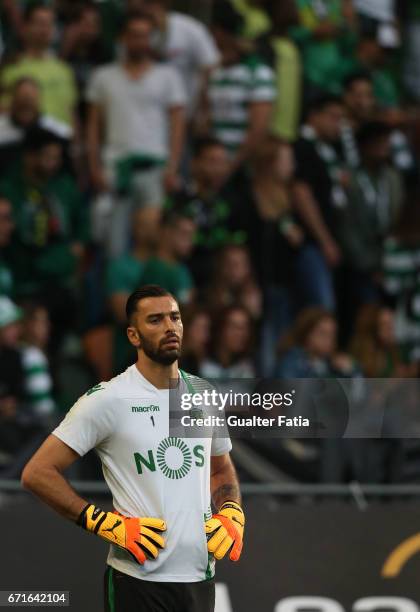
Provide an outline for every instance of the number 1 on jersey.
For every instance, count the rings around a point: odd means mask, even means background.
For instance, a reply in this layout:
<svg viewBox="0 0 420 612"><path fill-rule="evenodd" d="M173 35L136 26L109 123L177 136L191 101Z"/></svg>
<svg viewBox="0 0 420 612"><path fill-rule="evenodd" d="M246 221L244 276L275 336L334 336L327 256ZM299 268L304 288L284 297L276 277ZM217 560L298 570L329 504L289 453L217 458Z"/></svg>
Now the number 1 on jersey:
<svg viewBox="0 0 420 612"><path fill-rule="evenodd" d="M150 417L153 425L155 428L155 425L154 416L152 415Z"/></svg>

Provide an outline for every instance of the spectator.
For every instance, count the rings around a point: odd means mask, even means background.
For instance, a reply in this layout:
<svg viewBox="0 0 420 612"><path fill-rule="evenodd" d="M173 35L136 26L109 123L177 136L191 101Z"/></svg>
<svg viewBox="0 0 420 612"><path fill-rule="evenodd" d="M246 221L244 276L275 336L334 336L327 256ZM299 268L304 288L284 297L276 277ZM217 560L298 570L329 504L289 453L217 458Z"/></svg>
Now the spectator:
<svg viewBox="0 0 420 612"><path fill-rule="evenodd" d="M78 87L79 97L79 116L84 118L86 109L86 89L93 69L102 64L109 62L112 58L106 49L101 37L101 28L100 9L95 5L89 4L80 6L73 21L65 28L61 44L61 57L70 64L74 73Z"/></svg>
<svg viewBox="0 0 420 612"><path fill-rule="evenodd" d="M22 335L22 318L23 312L8 297L0 297L0 451L6 454L6 460L0 472L1 478L19 478L22 468L38 447L47 434L46 424L43 418L32 412L26 393L27 386L31 375L23 366L23 355L20 343Z"/></svg>
<svg viewBox="0 0 420 612"><path fill-rule="evenodd" d="M72 177L60 171L62 163L62 145L55 135L39 128L28 132L25 142L22 163L2 182L1 191L12 204L16 231L9 257L10 265L15 277L16 295L22 297L32 297L37 294L42 294L52 319L54 330L53 338L56 342L73 325L76 308L75 303L78 284L79 263L84 251L84 244L88 237L85 206Z"/></svg>
<svg viewBox="0 0 420 612"><path fill-rule="evenodd" d="M271 376L274 365L276 348L278 339L291 322L295 306L294 293L294 285L296 254L305 237L292 215L291 187L294 170L293 150L289 144L275 139L269 139L257 148L252 159L252 185L243 196L242 217L259 282L264 291L264 315L261 332L260 365L264 376Z"/></svg>
<svg viewBox="0 0 420 612"><path fill-rule="evenodd" d="M16 61L4 67L1 77L1 86L6 92L10 91L14 83L24 77L32 78L39 84L41 91L41 111L71 127L74 123L74 114L77 94L73 75L70 68L63 61L58 59L51 53L50 49L54 32L54 13L52 8L37 3L28 7L24 15L23 34L24 47L22 53Z"/></svg>
<svg viewBox="0 0 420 612"><path fill-rule="evenodd" d="M301 48L307 89L305 97L308 102L326 93L338 95L341 91L342 70L345 59L352 53L356 39L357 25L352 0L297 0L300 21L300 25L292 31L292 35Z"/></svg>
<svg viewBox="0 0 420 612"><path fill-rule="evenodd" d="M210 74L219 62L220 58L214 42L206 27L200 22L189 16L170 10L171 0L142 0L143 9L154 21L156 28L154 39L154 47L165 61L178 70L182 78L187 92L188 106L188 114L190 118L196 110L198 98L205 92Z"/></svg>
<svg viewBox="0 0 420 612"><path fill-rule="evenodd" d="M146 262L151 256L156 245L158 234L158 225L152 208L144 208L135 210L132 214L131 226L132 246L130 252L113 259L109 262L106 274L106 290L110 312L114 321L113 357L114 371L121 372L135 358L135 354L127 341L126 332L126 318L125 307L129 295L140 285Z"/></svg>
<svg viewBox="0 0 420 612"><path fill-rule="evenodd" d="M0 296L12 297L14 292L14 285L13 274L8 262L6 254L11 242L12 233L14 229L14 224L12 216L12 208L8 199L0 195Z"/></svg>
<svg viewBox="0 0 420 612"><path fill-rule="evenodd" d="M188 263L194 277L195 284L202 286L207 283L211 270L211 262L216 251L227 244L241 244L245 241L246 237L243 231L239 229L242 203L242 198L237 189L236 181L228 181L229 169L229 157L225 146L218 140L211 138L204 138L197 141L194 150L194 154L191 164L191 181L182 189L171 195L167 202L168 209L174 209L184 212L193 218L196 225L195 247L193 252L193 256Z"/></svg>
<svg viewBox="0 0 420 612"><path fill-rule="evenodd" d="M158 284L172 293L176 298L179 304L186 304L191 301L193 293L193 280L187 267L183 262L191 254L194 242L195 224L191 218L176 212L170 212L162 219L160 232L156 254L146 262L141 279L141 284Z"/></svg>
<svg viewBox="0 0 420 612"><path fill-rule="evenodd" d="M420 278L419 274L420 250L420 209L417 195L408 199L402 210L398 223L384 243L383 274L383 287L387 295L395 305L395 332L397 340L408 356L410 362L420 361Z"/></svg>
<svg viewBox="0 0 420 612"><path fill-rule="evenodd" d="M349 167L356 168L360 163L360 154L357 147L356 138L356 132L367 122L374 119L375 110L377 112L372 80L368 73L361 73L351 74L344 83L344 98L346 116L341 125L341 143L345 161ZM416 175L416 163L405 133L399 129L393 129L390 135L391 151L393 164L397 169L406 174L408 178Z"/></svg>
<svg viewBox="0 0 420 612"><path fill-rule="evenodd" d="M395 336L395 321L394 312L387 307L376 304L369 304L362 308L357 319L355 331L351 344L351 353L357 360L365 376L373 378L396 378L412 375L412 370L404 361L402 353Z"/></svg>
<svg viewBox="0 0 420 612"><path fill-rule="evenodd" d="M214 320L212 327L210 356L201 365L199 375L205 378L222 379L230 379L251 378L255 377L255 368L251 359L253 340L253 325L251 316L244 307L232 305L222 310Z"/></svg>
<svg viewBox="0 0 420 612"><path fill-rule="evenodd" d="M100 68L95 72L88 90L88 99L91 103L88 120L88 152L93 185L99 191L113 190L117 195L111 224L112 230L110 251L113 256L122 254L127 248L128 225L132 207L154 207L157 218L164 199L164 186L170 191L178 186L178 168L184 144L184 107L186 99L180 78L172 67L157 64L152 58L151 39L153 24L148 16L140 14L130 14L125 22L122 31L123 61ZM100 149L101 123L105 126L105 141L102 155Z"/></svg>
<svg viewBox="0 0 420 612"><path fill-rule="evenodd" d="M211 312L216 313L228 306L238 305L247 310L249 314L254 320L258 320L262 313L262 293L254 277L248 250L244 246L234 245L227 245L215 256L212 276L209 280L209 287L205 302L208 306Z"/></svg>
<svg viewBox="0 0 420 612"><path fill-rule="evenodd" d="M302 102L302 64L299 49L289 34L290 27L297 23L298 17L295 0L284 0L280 2L273 2L271 7L272 27L268 32L257 41L259 51L273 69L276 79L276 94L273 113L271 131L276 136L291 142L296 140L300 118Z"/></svg>
<svg viewBox="0 0 420 612"><path fill-rule="evenodd" d="M49 343L50 327L48 312L40 303L26 304L24 308L23 329L22 339L23 343L21 350L23 368L25 380L25 393L28 411L41 422L49 423L53 421L55 406L53 395L53 385L46 351Z"/></svg>
<svg viewBox="0 0 420 612"><path fill-rule="evenodd" d="M2 174L7 174L7 168L18 160L22 152L22 147L27 130L38 127L47 130L54 134L64 142L68 143L73 133L69 126L47 115L41 113L41 92L38 83L30 78L21 78L13 85L9 112L0 115L0 165Z"/></svg>
<svg viewBox="0 0 420 612"><path fill-rule="evenodd" d="M17 452L24 442L25 436L25 431L21 426L19 419L22 410L24 398L24 375L19 347L19 343L21 332L21 324L22 312L9 298L2 296L0 300L0 450L11 455Z"/></svg>
<svg viewBox="0 0 420 612"><path fill-rule="evenodd" d="M184 328L183 345L180 363L180 367L186 371L194 375L199 375L200 369L203 362L207 358L210 339L211 320L207 311L194 305L183 310L182 317Z"/></svg>
<svg viewBox="0 0 420 612"><path fill-rule="evenodd" d="M378 287L377 276L381 268L384 240L397 220L402 203L403 189L400 175L389 165L390 147L390 130L384 123L373 122L364 124L358 134L358 145L361 157L361 166L353 173L348 190L348 205L335 209L336 229L343 256L342 284L340 296L347 306L346 329L350 328L355 312L360 305L375 301L378 297Z"/></svg>
<svg viewBox="0 0 420 612"><path fill-rule="evenodd" d="M280 378L313 378L335 376L352 376L356 374L357 370L354 362L348 355L337 353L337 322L334 316L330 312L318 307L311 307L300 312L289 334L282 339L280 347L280 355L276 370L276 376Z"/></svg>
<svg viewBox="0 0 420 612"><path fill-rule="evenodd" d="M340 261L341 255L339 246L334 235L333 220L333 211L346 203L346 186L348 177L343 170L343 165L334 146L338 140L343 113L342 100L333 96L326 96L318 99L311 104L307 112L306 121L301 130L301 135L295 146L296 166L296 179L293 191L296 210L308 234L305 246L300 250L297 261L296 280L302 306L317 305L331 310L335 309L335 299L333 283L333 273Z"/></svg>
<svg viewBox="0 0 420 612"><path fill-rule="evenodd" d="M212 73L208 91L211 132L232 152L232 170L236 169L248 159L253 150L266 135L269 129L275 95L274 75L270 67L261 61L259 57L245 52L245 47L239 35L243 26L242 18L228 2L219 2L215 6L212 24L213 31L222 59L222 65Z"/></svg>
<svg viewBox="0 0 420 612"><path fill-rule="evenodd" d="M390 52L394 51L399 43L394 37L382 36L379 28L375 26L364 33L360 36L354 52L343 66L343 78L356 72L364 71L370 73L372 80L375 98L378 102L381 109L398 109L400 106L400 92L395 78L390 67Z"/></svg>

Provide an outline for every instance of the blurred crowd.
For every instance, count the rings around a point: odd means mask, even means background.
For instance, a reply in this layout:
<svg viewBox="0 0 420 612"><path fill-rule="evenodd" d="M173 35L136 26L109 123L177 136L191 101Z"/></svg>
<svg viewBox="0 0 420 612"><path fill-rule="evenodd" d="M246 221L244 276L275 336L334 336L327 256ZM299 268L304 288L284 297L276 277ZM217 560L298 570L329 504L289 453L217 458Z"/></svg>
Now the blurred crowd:
<svg viewBox="0 0 420 612"><path fill-rule="evenodd" d="M175 295L182 306L185 336L181 368L207 378L292 377L418 377L420 360L420 4L415 0L222 0L195 3L202 20L185 13L175 0L2 0L0 10L0 474L13 474L49 428L85 389L120 372L136 359L125 335L125 301L139 284L161 284Z"/></svg>

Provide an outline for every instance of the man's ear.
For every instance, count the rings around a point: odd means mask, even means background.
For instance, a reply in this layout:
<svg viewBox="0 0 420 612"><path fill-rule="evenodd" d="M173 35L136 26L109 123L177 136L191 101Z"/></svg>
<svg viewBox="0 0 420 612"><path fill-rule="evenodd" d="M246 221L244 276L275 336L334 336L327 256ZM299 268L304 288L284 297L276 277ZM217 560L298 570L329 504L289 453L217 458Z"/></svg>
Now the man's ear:
<svg viewBox="0 0 420 612"><path fill-rule="evenodd" d="M139 349L141 346L141 341L137 330L133 327L129 326L127 329L127 336L129 341L135 348Z"/></svg>

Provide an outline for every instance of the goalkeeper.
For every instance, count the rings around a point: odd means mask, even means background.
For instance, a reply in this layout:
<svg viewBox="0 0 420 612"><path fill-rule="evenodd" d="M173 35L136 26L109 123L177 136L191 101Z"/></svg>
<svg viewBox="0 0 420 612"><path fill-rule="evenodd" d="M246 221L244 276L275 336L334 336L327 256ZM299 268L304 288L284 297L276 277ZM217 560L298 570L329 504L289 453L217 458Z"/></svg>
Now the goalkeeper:
<svg viewBox="0 0 420 612"><path fill-rule="evenodd" d="M158 286L150 285L139 288L127 301L128 340L137 350L137 362L111 381L98 384L81 397L28 463L22 475L22 484L64 517L111 544L105 574L105 610L109 612L152 612L165 609L169 612L213 612L215 596L214 575L215 561L226 557L236 562L241 554L245 519L242 511L238 481L230 457L231 443L228 437L183 439L169 436L169 382L177 379L180 393L194 391L193 385L205 382L178 369L183 330L178 305L172 295ZM107 511L80 497L63 476L63 471L94 447L101 460L105 479L112 493L114 510ZM212 515L211 500L217 512Z"/></svg>

